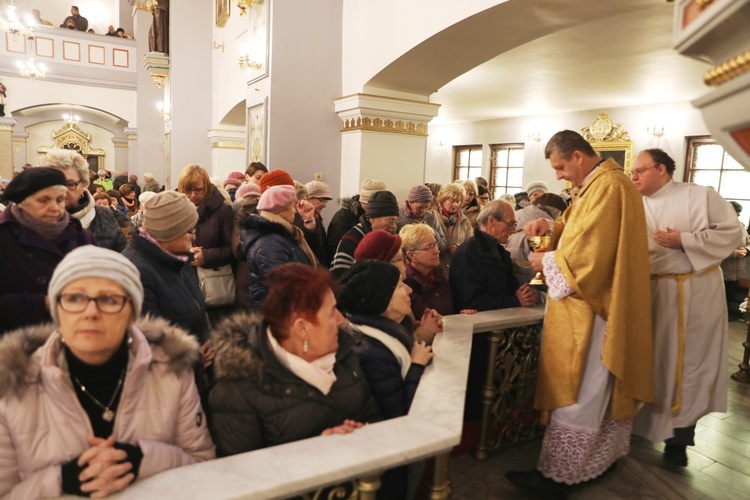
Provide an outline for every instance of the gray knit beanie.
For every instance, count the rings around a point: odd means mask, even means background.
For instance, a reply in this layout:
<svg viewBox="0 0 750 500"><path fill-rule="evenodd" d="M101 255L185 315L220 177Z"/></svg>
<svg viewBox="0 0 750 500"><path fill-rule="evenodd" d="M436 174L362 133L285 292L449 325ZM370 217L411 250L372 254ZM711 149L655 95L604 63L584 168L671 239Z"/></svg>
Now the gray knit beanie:
<svg viewBox="0 0 750 500"><path fill-rule="evenodd" d="M48 287L48 296L51 315L56 324L60 324L57 317L57 300L62 291L71 283L82 278L103 278L111 280L121 286L130 299L136 319L140 317L144 295L139 272L132 262L121 254L115 251L91 245L87 245L77 248L66 255L57 266L54 271Z"/></svg>
<svg viewBox="0 0 750 500"><path fill-rule="evenodd" d="M143 215L143 226L154 239L160 242L166 242L171 241L194 229L199 217L195 205L189 200L185 194L172 191L165 191L158 194L144 203L145 211Z"/></svg>

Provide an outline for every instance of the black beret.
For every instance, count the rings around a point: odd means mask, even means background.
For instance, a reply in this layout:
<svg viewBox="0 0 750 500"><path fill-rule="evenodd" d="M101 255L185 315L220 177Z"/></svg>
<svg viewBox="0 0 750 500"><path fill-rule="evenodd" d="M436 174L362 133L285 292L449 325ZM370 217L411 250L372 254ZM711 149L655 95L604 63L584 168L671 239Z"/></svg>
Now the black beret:
<svg viewBox="0 0 750 500"><path fill-rule="evenodd" d="M376 260L363 260L355 263L341 278L342 289L337 298L337 305L340 310L348 314L363 315L380 315L386 310L401 277L399 269L392 264Z"/></svg>
<svg viewBox="0 0 750 500"><path fill-rule="evenodd" d="M20 203L29 196L43 189L54 186L61 186L66 187L67 179L65 175L62 171L53 168L45 167L38 167L22 170L8 185L3 194L6 199L16 203Z"/></svg>

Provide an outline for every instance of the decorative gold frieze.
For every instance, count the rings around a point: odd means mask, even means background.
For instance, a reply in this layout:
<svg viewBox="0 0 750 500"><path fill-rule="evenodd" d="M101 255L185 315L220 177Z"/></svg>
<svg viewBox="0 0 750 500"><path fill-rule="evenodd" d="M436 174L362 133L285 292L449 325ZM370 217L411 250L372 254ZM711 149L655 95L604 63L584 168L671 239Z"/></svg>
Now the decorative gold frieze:
<svg viewBox="0 0 750 500"><path fill-rule="evenodd" d="M410 122L399 120L393 120L385 118L377 118L362 116L343 119L341 131L346 132L360 130L391 133L407 135L424 136L428 136L426 123Z"/></svg>
<svg viewBox="0 0 750 500"><path fill-rule="evenodd" d="M114 147L117 148L121 148L128 149L129 147L130 146L126 143L114 143Z"/></svg>
<svg viewBox="0 0 750 500"><path fill-rule="evenodd" d="M27 142L27 138L25 137L12 137L12 142L22 143L26 143Z"/></svg>
<svg viewBox="0 0 750 500"><path fill-rule="evenodd" d="M724 83L750 71L750 51L740 54L729 60L715 67L704 74L704 83L709 86L715 86Z"/></svg>
<svg viewBox="0 0 750 500"><path fill-rule="evenodd" d="M137 135L128 135L127 138L129 141L133 141L137 140Z"/></svg>
<svg viewBox="0 0 750 500"><path fill-rule="evenodd" d="M1 126L0 127L0 131L12 131L12 126L3 125Z"/></svg>
<svg viewBox="0 0 750 500"><path fill-rule="evenodd" d="M245 143L246 142L242 141L219 140L212 143L212 148L223 149L236 149L245 150Z"/></svg>
<svg viewBox="0 0 750 500"><path fill-rule="evenodd" d="M148 52L144 57L142 65L148 72L153 81L156 83L157 87L161 88L165 79L169 78L170 70L170 63L169 56L158 52Z"/></svg>
<svg viewBox="0 0 750 500"><path fill-rule="evenodd" d="M139 10L151 12L153 11L154 1L150 0L136 0L136 4L135 6L136 10Z"/></svg>

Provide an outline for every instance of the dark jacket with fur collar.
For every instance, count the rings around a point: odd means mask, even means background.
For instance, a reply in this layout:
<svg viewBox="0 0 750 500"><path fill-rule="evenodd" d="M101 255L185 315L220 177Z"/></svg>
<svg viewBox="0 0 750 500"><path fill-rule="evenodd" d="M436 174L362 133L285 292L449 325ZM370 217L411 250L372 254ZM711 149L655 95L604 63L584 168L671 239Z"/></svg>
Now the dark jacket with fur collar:
<svg viewBox="0 0 750 500"><path fill-rule="evenodd" d="M267 294L267 289L264 283L266 277L273 268L288 263L301 263L311 265L310 260L295 242L290 234L281 224L269 221L257 214L253 214L239 222L243 231L241 239L248 269L249 287L249 309L258 310L262 301Z"/></svg>
<svg viewBox="0 0 750 500"><path fill-rule="evenodd" d="M381 418L356 356L352 350L353 340L349 334L341 331L334 372L337 378L329 394L325 395L292 373L277 360L267 340L266 327L257 316L240 313L223 321L212 334L212 342L215 353L214 364L215 384L209 398L212 417L210 426L219 456L230 455L317 436L325 429L339 425L347 418L362 422L374 422Z"/></svg>
<svg viewBox="0 0 750 500"><path fill-rule="evenodd" d="M76 396L68 373L59 333L51 323L18 330L4 336L0 343L0 468L0 497L23 498L56 497L61 495L61 465L75 458L88 448L87 437L93 433L88 417ZM140 445L143 455L138 478L144 478L164 470L213 458L215 453L205 421L194 379L193 366L198 357L198 342L185 332L162 319L143 317L131 330L132 342L129 346L129 362L114 423L113 437L119 442Z"/></svg>

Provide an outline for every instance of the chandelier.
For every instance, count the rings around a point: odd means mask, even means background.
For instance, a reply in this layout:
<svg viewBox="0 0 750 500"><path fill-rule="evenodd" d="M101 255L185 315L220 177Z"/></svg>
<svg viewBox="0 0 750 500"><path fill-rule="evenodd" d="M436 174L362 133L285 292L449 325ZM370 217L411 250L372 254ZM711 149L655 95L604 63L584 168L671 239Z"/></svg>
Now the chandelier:
<svg viewBox="0 0 750 500"><path fill-rule="evenodd" d="M34 22L33 18L29 14L25 18L26 22L25 24L20 21L16 13L16 7L11 0L9 4L6 7L6 13L4 17L0 17L0 29L11 35L15 41L20 36L28 37L32 35Z"/></svg>
<svg viewBox="0 0 750 500"><path fill-rule="evenodd" d="M77 115L69 114L65 114L64 113L63 118L69 126L72 125L76 124L80 121L80 117Z"/></svg>
<svg viewBox="0 0 750 500"><path fill-rule="evenodd" d="M17 61L17 66L19 69L19 71L22 76L31 78L32 80L45 78L47 73L47 67L42 63L37 65L33 59L29 59L27 62Z"/></svg>

